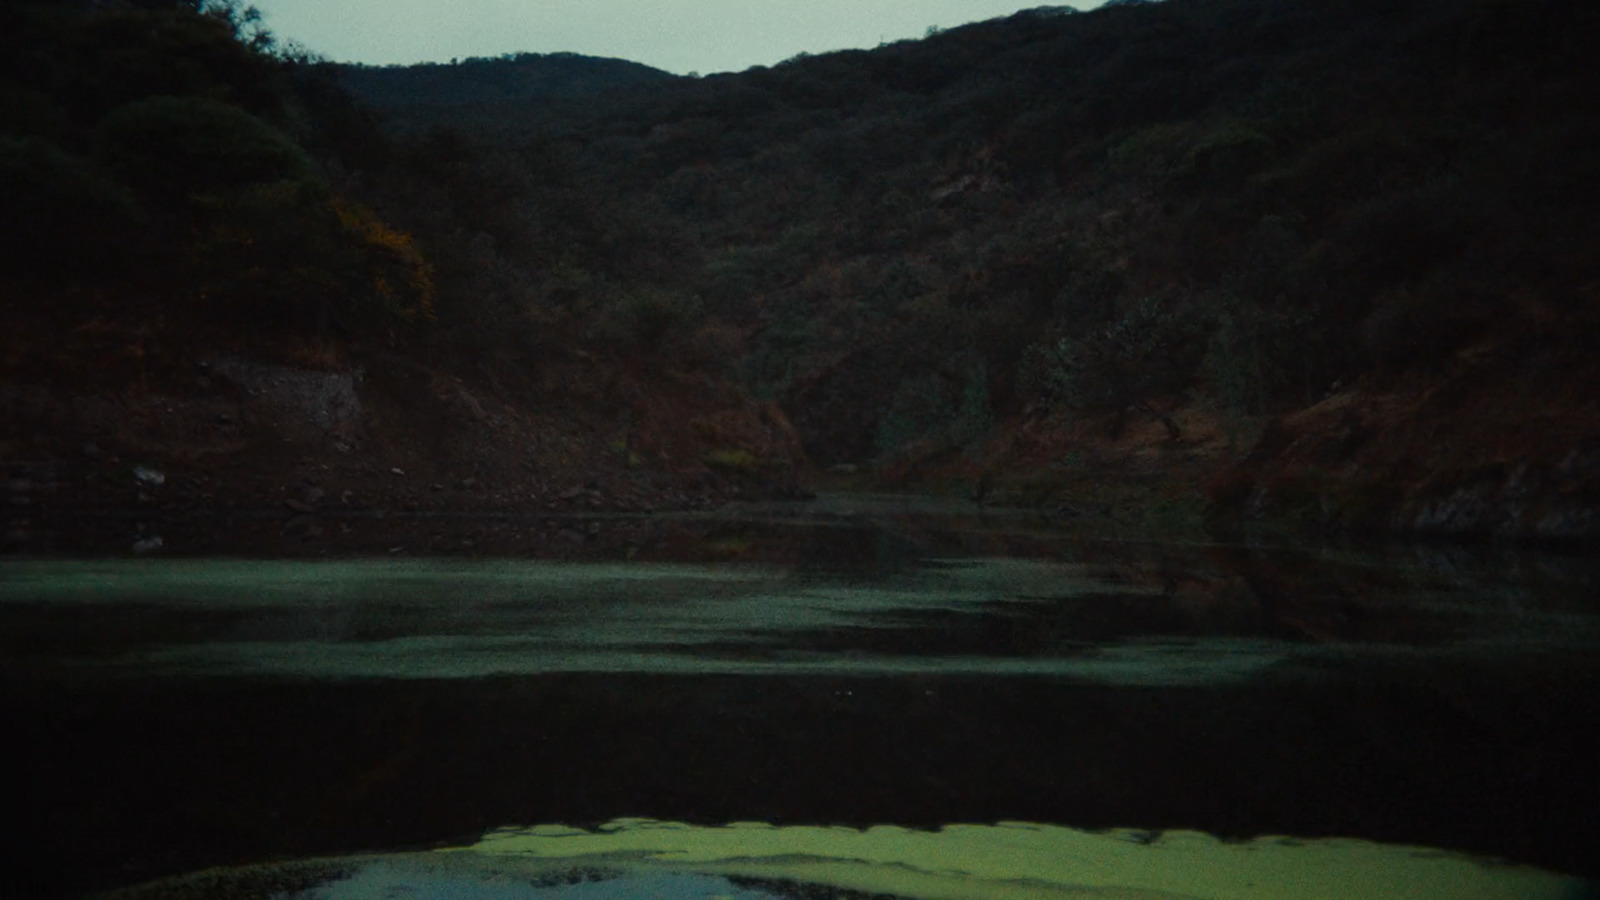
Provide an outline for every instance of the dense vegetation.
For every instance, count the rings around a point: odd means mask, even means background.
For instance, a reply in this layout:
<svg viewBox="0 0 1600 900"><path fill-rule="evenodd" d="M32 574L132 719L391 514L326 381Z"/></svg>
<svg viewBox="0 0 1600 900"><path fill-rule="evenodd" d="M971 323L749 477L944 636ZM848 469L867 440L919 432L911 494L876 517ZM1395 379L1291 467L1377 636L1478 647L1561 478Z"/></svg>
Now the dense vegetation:
<svg viewBox="0 0 1600 900"><path fill-rule="evenodd" d="M474 234L427 226L473 304L498 338L536 345L555 323L583 321L583 338L597 349L644 342L781 399L819 463L872 460L918 442L964 446L1025 408L1153 417L1198 398L1243 421L1319 399L1331 384L1426 365L1532 316L1589 318L1579 288L1594 281L1600 77L1585 55L1600 36L1600 13L1571 0L1172 0L1082 12L1048 7L875 49L792 59L773 68L632 87L576 111L564 93L527 91L514 118L504 93L486 94L484 69L516 73L527 58L425 70L491 102L428 113L381 86L418 79L417 70L357 70L344 80L412 127L433 126L416 144L450 175L449 201Z"/></svg>
<svg viewBox="0 0 1600 900"><path fill-rule="evenodd" d="M9 318L47 294L105 308L314 337L355 351L374 342L527 371L574 353L720 378L780 402L820 465L977 448L1005 421L1044 416L1102 419L1112 433L1141 418L1183 437L1174 409L1204 404L1239 430L1347 384L1436 365L1489 334L1593 334L1600 174L1599 11L1581 0L1193 0L1111 4L1089 13L1047 7L869 50L801 57L735 74L682 79L632 64L554 54L407 68L339 67L278 47L247 9L211 0L99 4L42 1L7 5L0 26L0 214L10 259L3 276Z"/></svg>
<svg viewBox="0 0 1600 900"><path fill-rule="evenodd" d="M93 4L50 2L8 4L0 31L0 224L10 257L4 276L8 317L99 312L116 319L185 320L227 330L387 332L430 316L434 290L429 267L412 243L353 196L319 153L322 135L291 55L277 52L254 12L229 4L196 0L181 3Z"/></svg>

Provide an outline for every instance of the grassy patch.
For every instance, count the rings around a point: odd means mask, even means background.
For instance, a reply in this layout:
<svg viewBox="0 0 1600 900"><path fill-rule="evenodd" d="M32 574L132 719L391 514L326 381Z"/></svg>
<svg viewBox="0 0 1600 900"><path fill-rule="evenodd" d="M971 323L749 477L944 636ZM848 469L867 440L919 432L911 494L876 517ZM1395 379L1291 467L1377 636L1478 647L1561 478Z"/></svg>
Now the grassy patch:
<svg viewBox="0 0 1600 900"><path fill-rule="evenodd" d="M703 461L711 468L723 473L739 475L754 475L759 473L763 467L761 461L753 454L746 450L735 448L724 448L710 451L703 457Z"/></svg>

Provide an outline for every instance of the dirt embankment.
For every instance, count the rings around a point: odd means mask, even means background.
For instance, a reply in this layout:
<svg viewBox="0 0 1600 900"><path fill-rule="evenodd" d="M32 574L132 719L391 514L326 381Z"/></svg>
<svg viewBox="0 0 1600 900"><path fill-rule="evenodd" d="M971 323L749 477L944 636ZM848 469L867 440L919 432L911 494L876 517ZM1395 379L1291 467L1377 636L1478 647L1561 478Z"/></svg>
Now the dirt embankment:
<svg viewBox="0 0 1600 900"><path fill-rule="evenodd" d="M126 551L137 548L210 553L441 552L629 553L649 542L644 521L653 511L707 509L732 500L804 496L807 485L956 495L983 505L1032 507L1058 523L1105 532L1229 535L1252 530L1562 542L1600 539L1600 357L1600 327L1579 335L1570 323L1488 337L1434 366L1364 379L1303 409L1252 423L1230 420L1202 398L1171 398L1161 407L1179 434L1153 416L1052 417L1033 410L1004 422L986 443L967 448L918 444L870 469L815 474L784 411L705 376L577 352L533 366L494 359L428 364L413 356L219 352L201 356L151 352L139 335L79 328L68 341L8 345L0 386L0 464L5 471L5 549L15 552ZM517 525L489 529L464 521L503 513Z"/></svg>
<svg viewBox="0 0 1600 900"><path fill-rule="evenodd" d="M532 375L510 365L434 366L396 355L293 363L221 352L146 376L115 377L127 360L109 359L102 373L63 375L61 370L0 380L0 461L6 476L5 546L13 552L125 551L299 553L323 547L354 552L472 546L471 529L439 527L439 520L479 515L550 516L524 529L516 550L538 549L540 543L587 545L615 535L577 517L645 515L652 511L706 508L736 498L799 496L806 462L783 412L700 375L641 371L580 353L541 365Z"/></svg>
<svg viewBox="0 0 1600 900"><path fill-rule="evenodd" d="M1389 379L1370 378L1311 407L1274 421L1245 462L1220 474L1210 487L1216 515L1228 525L1271 519L1321 529L1528 541L1589 541L1600 537L1600 361L1591 352L1596 343L1564 335L1531 335L1486 340L1459 353L1442 366Z"/></svg>
<svg viewBox="0 0 1600 900"><path fill-rule="evenodd" d="M1002 425L991 442L968 449L915 445L870 474L883 487L969 494L979 502L1036 507L1057 520L1096 529L1224 537L1253 531L1567 543L1600 540L1600 355L1600 327L1568 321L1492 335L1438 363L1391 374L1370 374L1302 409L1245 422L1225 416L1203 397L1166 398L1161 407L1178 431L1176 438L1158 418L1136 412L1089 417L1031 411Z"/></svg>

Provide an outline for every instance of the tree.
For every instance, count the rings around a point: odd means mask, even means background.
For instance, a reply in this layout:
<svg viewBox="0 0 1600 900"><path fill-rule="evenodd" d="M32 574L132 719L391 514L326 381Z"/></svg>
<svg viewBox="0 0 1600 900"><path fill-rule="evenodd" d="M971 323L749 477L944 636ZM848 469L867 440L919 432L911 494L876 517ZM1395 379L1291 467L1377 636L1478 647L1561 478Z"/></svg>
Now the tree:
<svg viewBox="0 0 1600 900"><path fill-rule="evenodd" d="M127 189L89 159L68 153L46 139L0 137L0 241L5 245L8 272L81 278L127 262L128 251L132 250L144 214Z"/></svg>
<svg viewBox="0 0 1600 900"><path fill-rule="evenodd" d="M235 105L201 97L157 96L127 104L110 114L98 129L98 152L103 163L127 182L161 201L182 204L193 196L242 189L250 185L285 180L307 182L319 180L316 168L292 138Z"/></svg>
<svg viewBox="0 0 1600 900"><path fill-rule="evenodd" d="M1029 353L1035 381L1047 402L1088 413L1115 412L1114 432L1120 432L1127 411L1140 411L1160 421L1174 441L1182 436L1175 421L1152 404L1157 399L1188 387L1203 352L1198 318L1183 308L1146 296L1110 324L1078 337L1065 336L1033 346Z"/></svg>

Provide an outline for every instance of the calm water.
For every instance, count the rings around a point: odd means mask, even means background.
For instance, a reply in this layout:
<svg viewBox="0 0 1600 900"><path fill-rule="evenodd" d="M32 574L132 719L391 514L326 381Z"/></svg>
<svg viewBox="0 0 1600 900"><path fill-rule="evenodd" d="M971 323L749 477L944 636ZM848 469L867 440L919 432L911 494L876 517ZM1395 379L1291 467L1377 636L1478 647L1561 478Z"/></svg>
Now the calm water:
<svg viewBox="0 0 1600 900"><path fill-rule="evenodd" d="M863 514L827 521L781 521L752 514L689 528L698 563L383 558L316 562L154 558L0 561L0 698L8 728L3 811L26 835L5 845L6 896L75 896L218 867L233 867L136 896L582 898L661 897L1582 897L1600 867L1592 855L1600 827L1600 569L1580 558L1416 548L1380 554L1342 550L1258 550L1067 539L1011 523Z"/></svg>

